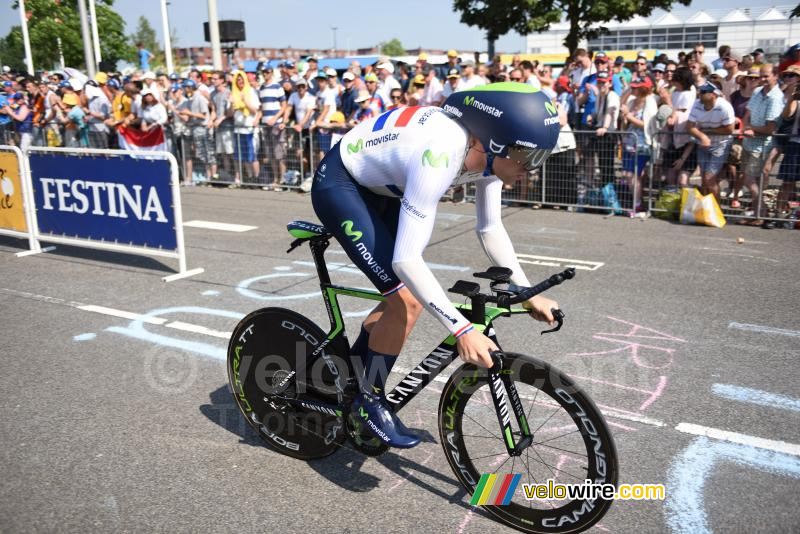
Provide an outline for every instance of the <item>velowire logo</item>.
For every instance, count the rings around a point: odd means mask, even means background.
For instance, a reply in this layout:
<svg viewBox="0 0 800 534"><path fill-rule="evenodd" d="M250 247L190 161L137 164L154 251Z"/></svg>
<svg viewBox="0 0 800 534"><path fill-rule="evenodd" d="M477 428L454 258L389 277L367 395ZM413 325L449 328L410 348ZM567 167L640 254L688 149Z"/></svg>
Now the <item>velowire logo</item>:
<svg viewBox="0 0 800 534"><path fill-rule="evenodd" d="M425 166L426 164L432 167L436 168L440 167L443 162L445 167L449 167L449 155L445 152L440 153L438 156L434 156L430 149L426 149L422 156L422 165Z"/></svg>
<svg viewBox="0 0 800 534"><path fill-rule="evenodd" d="M363 139L358 139L356 143L351 143L347 145L348 154L349 153L354 154L359 152L363 147Z"/></svg>
<svg viewBox="0 0 800 534"><path fill-rule="evenodd" d="M353 223L350 219L345 221L343 221L341 225L345 233L348 237L352 237L352 241L356 242L361 239L362 235L363 235L361 231L353 231Z"/></svg>

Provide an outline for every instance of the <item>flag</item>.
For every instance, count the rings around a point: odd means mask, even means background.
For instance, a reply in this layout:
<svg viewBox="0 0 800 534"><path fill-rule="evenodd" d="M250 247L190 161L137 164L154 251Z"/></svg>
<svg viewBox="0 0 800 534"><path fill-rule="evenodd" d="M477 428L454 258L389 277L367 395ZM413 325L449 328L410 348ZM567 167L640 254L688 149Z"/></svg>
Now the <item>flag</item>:
<svg viewBox="0 0 800 534"><path fill-rule="evenodd" d="M167 150L167 145L162 126L157 126L146 132L136 129L119 126L118 131L119 145L121 149L136 151L163 151Z"/></svg>

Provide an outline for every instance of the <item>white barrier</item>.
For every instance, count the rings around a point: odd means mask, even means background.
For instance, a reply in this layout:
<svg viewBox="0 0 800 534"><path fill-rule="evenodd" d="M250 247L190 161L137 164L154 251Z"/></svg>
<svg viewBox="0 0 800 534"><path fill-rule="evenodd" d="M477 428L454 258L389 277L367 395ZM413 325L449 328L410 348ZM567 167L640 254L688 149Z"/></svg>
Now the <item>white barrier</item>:
<svg viewBox="0 0 800 534"><path fill-rule="evenodd" d="M188 270L185 251L179 181L177 162L171 153L158 151L144 152L104 149L39 147L30 147L26 152L26 167L31 205L36 207L37 213L34 237L48 242L149 256L153 256L178 259L178 273L161 278L167 282L203 273L202 268ZM170 170L170 182L172 217L175 247L165 248L121 243L116 237L113 241L94 237L77 237L77 231L71 238L66 231L57 232L49 231L42 233L41 228L46 226L43 221L50 214L57 212L77 213L89 217L108 215L109 226L116 220L109 217L128 218L125 211L127 198L130 202L127 206L141 213L141 184L131 183L139 201L138 205L133 204L133 197L126 187L129 182L114 182L102 183L79 180L70 181L73 177L57 179L38 176L34 181L31 158L38 155L73 156L92 158L132 157L141 162L167 160ZM162 217L166 213L158 195L152 196L155 186L151 185L144 219L151 225L150 210ZM109 205L107 215L99 207L101 196L100 189L105 191ZM64 201L70 199L78 199L75 204L65 207ZM96 202L92 213L87 213L92 201ZM59 209L53 210L51 201L58 202ZM91 219L87 219L87 227L97 223ZM77 192L78 186L85 187L82 192ZM36 205L36 200L41 200L42 206ZM158 222L170 222L166 218L162 221L159 217ZM79 201L82 208L75 207ZM117 206L117 192L119 197Z"/></svg>
<svg viewBox="0 0 800 534"><path fill-rule="evenodd" d="M42 250L36 236L38 234L35 215L35 205L31 194L32 188L26 165L26 159L18 147L7 145L0 145L0 153L6 153L16 155L16 166L18 181L16 186L10 174L10 168L6 168L6 163L0 163L0 210L14 209L17 197L22 201L21 205L25 222L26 230L3 227L0 222L0 235L6 235L19 238L28 239L29 245L29 251L17 253L17 257L41 252ZM19 195L15 195L17 186L19 187Z"/></svg>

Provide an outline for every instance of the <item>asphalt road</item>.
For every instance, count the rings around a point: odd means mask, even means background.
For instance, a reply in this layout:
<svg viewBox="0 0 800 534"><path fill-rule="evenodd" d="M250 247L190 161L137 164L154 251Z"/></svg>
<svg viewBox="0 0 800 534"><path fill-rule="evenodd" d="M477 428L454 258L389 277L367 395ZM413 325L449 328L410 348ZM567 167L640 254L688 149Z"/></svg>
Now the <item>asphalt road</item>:
<svg viewBox="0 0 800 534"><path fill-rule="evenodd" d="M175 268L174 262L61 246L51 253L17 259L24 242L0 236L0 307L4 350L0 362L0 530L4 532L280 531L287 532L508 532L480 509L471 509L437 442L368 459L346 448L323 460L303 462L275 453L247 428L231 399L225 372L226 335L243 315L262 306L287 306L327 325L306 247L287 256L286 221L314 218L307 195L193 188L183 190L184 218L257 226L243 233L186 227L189 267L205 267L204 274L167 284L160 278ZM552 291L567 315L566 327L556 335L538 336L539 327L523 316L497 326L505 348L544 358L577 379L606 413L620 453L620 482L665 484L665 501L617 501L593 532L799 532L800 398L797 366L800 353L800 232L729 226L723 230L560 211L504 208L505 223L532 280L541 280L576 259L585 267L574 280ZM444 286L487 266L473 233L474 206L442 204L427 258ZM442 383L436 382L403 411L403 421L438 438L435 415ZM439 324L424 315L396 367L410 369L443 335ZM334 273L335 282L365 287L367 280L344 267ZM345 299L349 329L354 333L365 304ZM130 319L84 309L88 304L131 313ZM346 263L334 248L328 261Z"/></svg>

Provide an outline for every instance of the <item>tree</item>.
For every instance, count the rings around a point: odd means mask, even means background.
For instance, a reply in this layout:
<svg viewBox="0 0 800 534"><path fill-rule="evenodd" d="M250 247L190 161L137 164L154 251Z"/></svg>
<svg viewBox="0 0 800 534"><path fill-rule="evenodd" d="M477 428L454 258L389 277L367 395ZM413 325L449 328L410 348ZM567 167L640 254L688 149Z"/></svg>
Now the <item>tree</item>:
<svg viewBox="0 0 800 534"><path fill-rule="evenodd" d="M27 12L29 37L35 67L50 69L58 62L58 40L59 36L66 65L85 68L80 20L76 0L26 0L25 5ZM96 12L102 60L115 63L119 60L130 56L131 50L125 39L123 19L112 8L113 0L96 0ZM14 26L0 45L0 50L5 51L4 60L20 69L24 64L24 51L20 26ZM16 0L12 7L17 10L20 6Z"/></svg>
<svg viewBox="0 0 800 534"><path fill-rule="evenodd" d="M400 40L396 38L393 38L382 46L381 50L383 55L394 56L400 56L405 55L405 50Z"/></svg>
<svg viewBox="0 0 800 534"><path fill-rule="evenodd" d="M793 18L800 17L800 4L798 4L792 11L790 15L790 18Z"/></svg>
<svg viewBox="0 0 800 534"><path fill-rule="evenodd" d="M572 54L583 38L593 38L608 31L602 24L613 20L623 22L637 15L648 16L656 9L668 10L674 2L689 6L691 0L542 0L454 0L454 9L462 12L461 21L469 25L477 26L487 31L487 39L497 38L513 29L524 35L533 32L547 31L552 24L559 22L563 14L571 27L563 43Z"/></svg>
<svg viewBox="0 0 800 534"><path fill-rule="evenodd" d="M140 16L138 20L136 31L129 36L131 46L135 47L138 43L142 43L144 47L154 55L153 63L164 64L164 57L158 39L157 41L156 33L146 17ZM128 58L138 63L135 52Z"/></svg>

